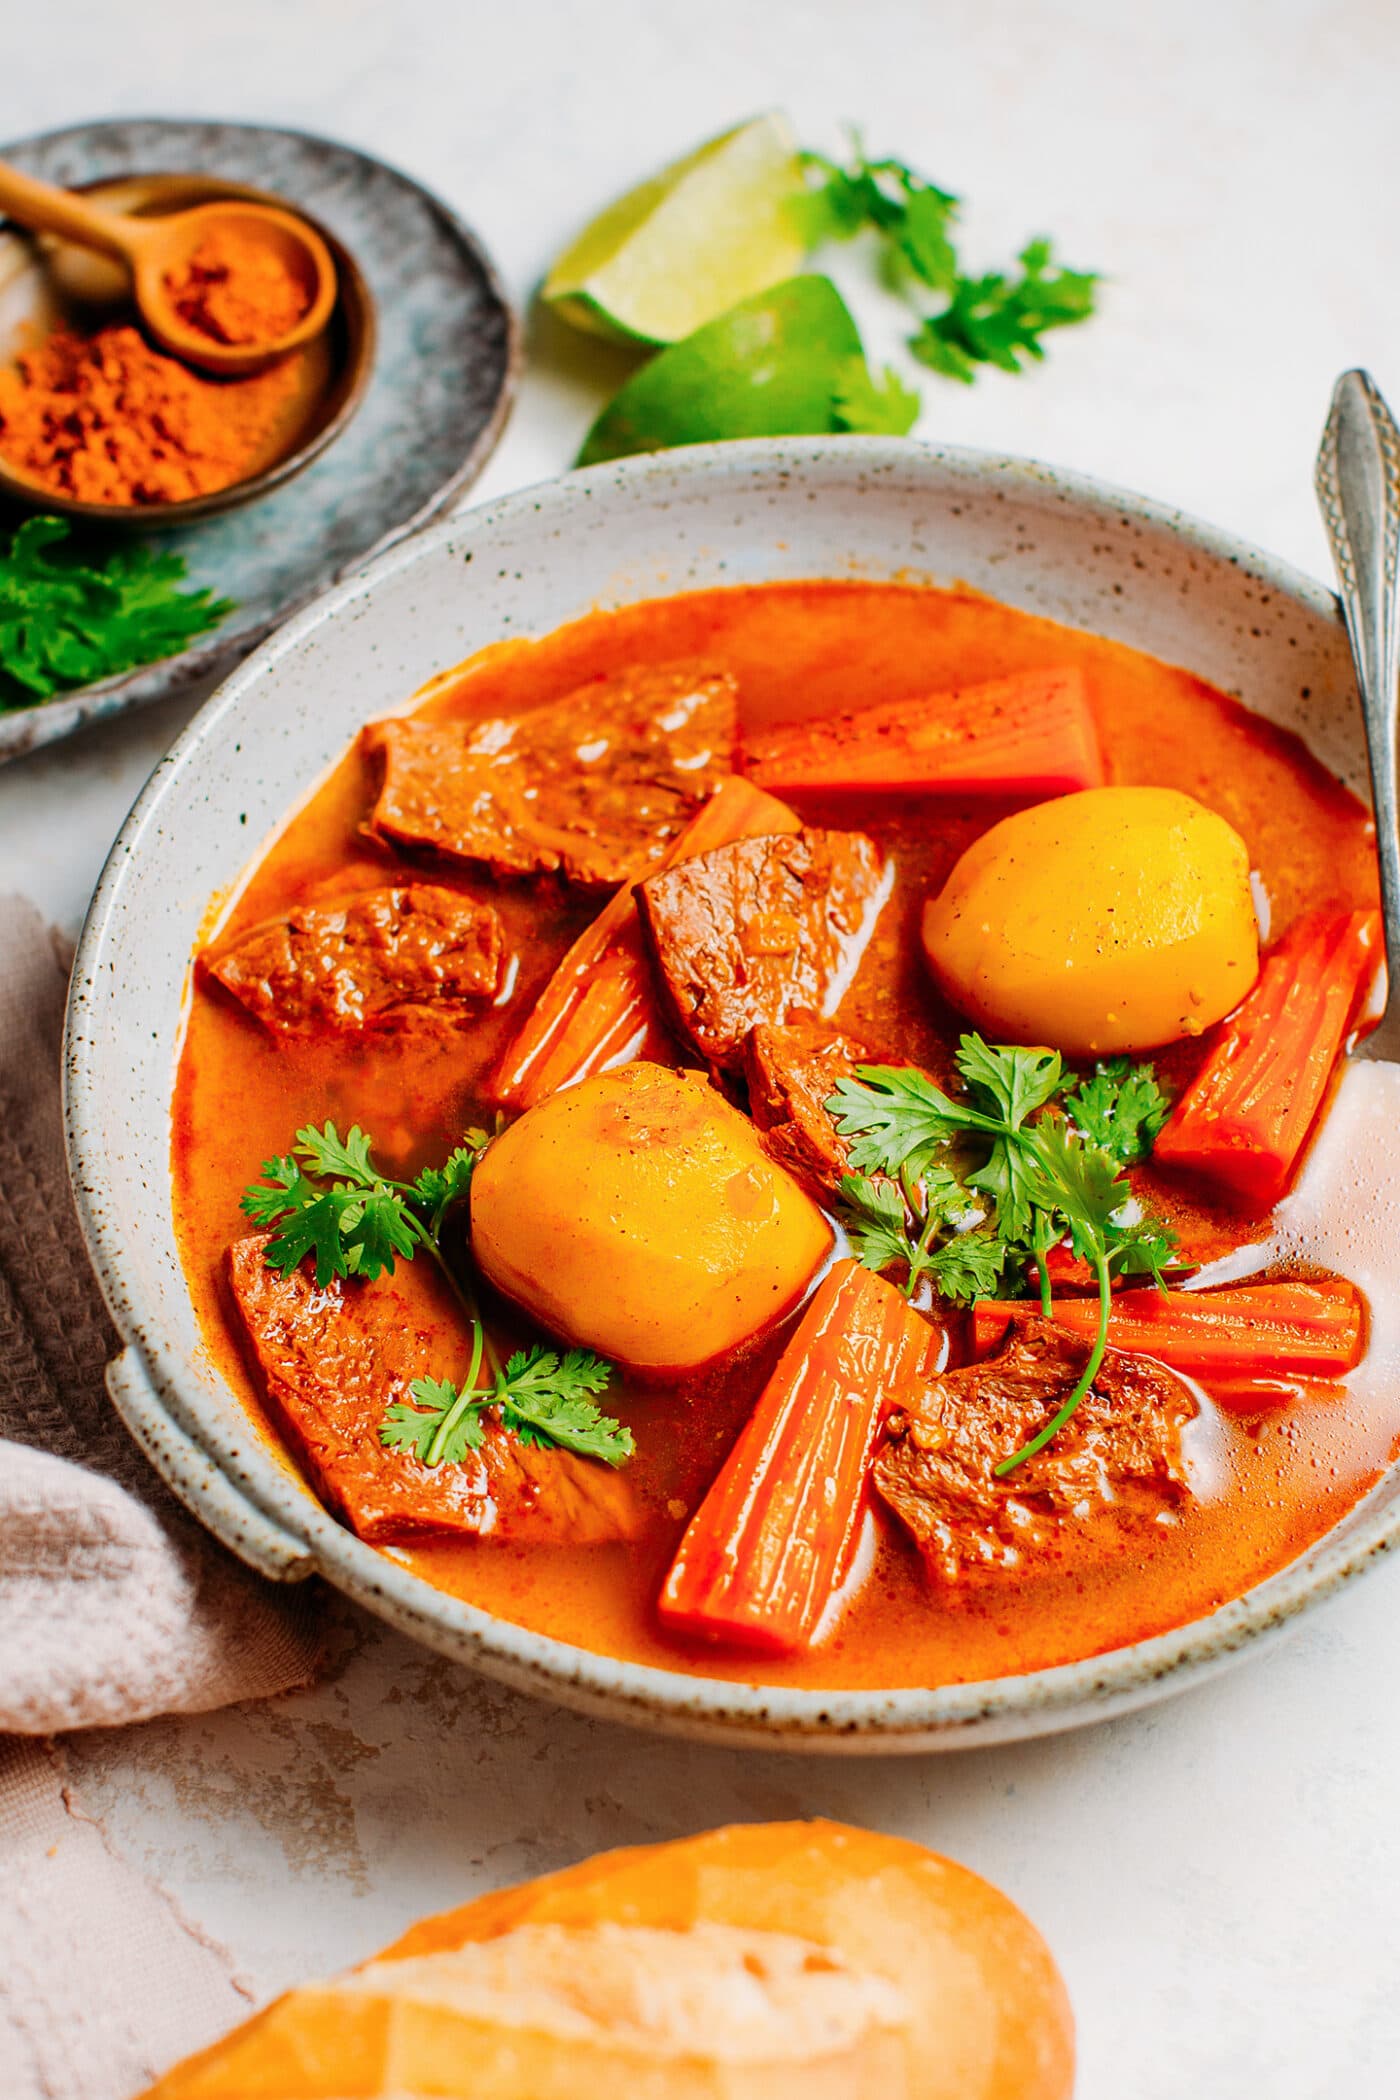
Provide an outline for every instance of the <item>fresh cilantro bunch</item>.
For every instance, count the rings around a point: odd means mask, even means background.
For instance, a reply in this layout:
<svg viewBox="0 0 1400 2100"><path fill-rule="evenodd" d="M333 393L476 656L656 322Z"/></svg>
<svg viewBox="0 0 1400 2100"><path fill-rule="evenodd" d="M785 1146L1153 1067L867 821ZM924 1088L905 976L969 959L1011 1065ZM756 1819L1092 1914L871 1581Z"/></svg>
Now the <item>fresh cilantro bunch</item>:
<svg viewBox="0 0 1400 2100"><path fill-rule="evenodd" d="M0 710L26 706L172 654L218 624L233 608L231 601L215 599L209 590L181 590L187 568L180 557L134 541L121 542L94 558L67 544L72 529L64 519L41 515L22 522L0 554Z"/></svg>
<svg viewBox="0 0 1400 2100"><path fill-rule="evenodd" d="M501 1426L527 1444L547 1450L559 1448L618 1467L632 1455L635 1446L631 1431L598 1409L592 1397L607 1390L613 1367L587 1351L575 1349L560 1353L538 1345L514 1354L486 1387L478 1389L479 1363L458 1388L446 1380L419 1379L410 1386L412 1402L394 1402L387 1411L379 1433L384 1447L412 1451L426 1466L460 1462L469 1450L480 1449L485 1437L482 1414L493 1409Z"/></svg>
<svg viewBox="0 0 1400 2100"><path fill-rule="evenodd" d="M920 326L908 340L913 355L943 376L971 384L979 366L989 364L1014 374L1044 357L1043 336L1052 329L1086 321L1095 310L1098 273L1073 270L1057 262L1048 238L1032 239L1017 256L1018 271L968 275L962 269L955 238L960 199L895 159L868 159L857 135L853 135L851 157L845 165L813 151L801 156L809 187L792 204L801 230L813 247L872 229L880 239L885 280L921 309ZM943 300L937 310L922 313L928 294Z"/></svg>
<svg viewBox="0 0 1400 2100"><path fill-rule="evenodd" d="M846 1221L857 1257L876 1271L904 1263L910 1294L926 1277L946 1298L969 1303L1006 1284L1023 1289L1036 1276L1045 1313L1052 1311L1048 1251L1066 1242L1094 1273L1100 1296L1099 1328L1091 1356L1071 1395L1037 1437L997 1469L1006 1473L1049 1442L1088 1392L1104 1358L1113 1279L1140 1274L1161 1282L1177 1246L1172 1230L1143 1213L1123 1175L1126 1167L1147 1155L1167 1109L1150 1067L1114 1059L1067 1093L1061 1057L1048 1050L991 1046L978 1034L961 1038L956 1061L967 1095L955 1100L915 1069L862 1065L856 1079L843 1079L825 1106L848 1143L850 1172L840 1182Z"/></svg>

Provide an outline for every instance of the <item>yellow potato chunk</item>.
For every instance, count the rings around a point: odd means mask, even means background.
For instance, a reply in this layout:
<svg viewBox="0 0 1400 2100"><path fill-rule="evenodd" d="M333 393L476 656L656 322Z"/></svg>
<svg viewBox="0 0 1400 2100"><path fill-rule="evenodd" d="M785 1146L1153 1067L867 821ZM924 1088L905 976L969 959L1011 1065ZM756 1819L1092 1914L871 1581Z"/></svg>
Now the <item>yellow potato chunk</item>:
<svg viewBox="0 0 1400 2100"><path fill-rule="evenodd" d="M1226 821L1184 792L1144 786L1108 786L1055 798L996 823L960 857L940 894L925 906L922 937L933 974L949 1002L1003 1040L1048 1045L1076 1057L1146 1050L1200 1032L1237 1006L1258 974L1258 937L1245 843Z"/></svg>
<svg viewBox="0 0 1400 2100"><path fill-rule="evenodd" d="M752 1124L699 1076L638 1063L597 1074L537 1104L491 1145L474 1175L471 1200L473 1252L484 1275L555 1334L627 1365L666 1373L707 1363L770 1324L796 1302L833 1245L831 1229L817 1205L763 1152Z"/></svg>

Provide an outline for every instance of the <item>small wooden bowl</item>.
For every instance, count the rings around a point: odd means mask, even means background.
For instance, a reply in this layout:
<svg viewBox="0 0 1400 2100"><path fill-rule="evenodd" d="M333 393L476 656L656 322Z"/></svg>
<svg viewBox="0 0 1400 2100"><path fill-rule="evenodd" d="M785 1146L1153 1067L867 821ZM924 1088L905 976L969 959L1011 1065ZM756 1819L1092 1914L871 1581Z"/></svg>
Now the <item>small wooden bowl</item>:
<svg viewBox="0 0 1400 2100"><path fill-rule="evenodd" d="M338 296L327 330L307 349L307 384L279 449L247 476L205 496L169 503L120 505L83 502L52 492L0 461L0 504L76 519L108 529L154 531L192 523L253 501L284 484L318 458L346 427L364 398L373 370L377 330L374 300L353 256L310 214L302 214L328 244L337 269ZM123 267L70 243L0 225L0 361L9 361L58 327L70 325L85 333L133 313ZM203 176L155 174L130 176L77 186L115 208L144 215L168 212L219 199L238 198L287 209L287 199L251 187Z"/></svg>

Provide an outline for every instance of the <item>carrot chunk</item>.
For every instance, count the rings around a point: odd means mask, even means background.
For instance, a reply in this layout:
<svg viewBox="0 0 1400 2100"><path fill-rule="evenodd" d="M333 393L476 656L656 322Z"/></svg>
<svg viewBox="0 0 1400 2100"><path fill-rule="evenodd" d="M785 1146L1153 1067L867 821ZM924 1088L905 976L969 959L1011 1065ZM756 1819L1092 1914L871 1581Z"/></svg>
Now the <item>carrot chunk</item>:
<svg viewBox="0 0 1400 2100"><path fill-rule="evenodd" d="M1380 914L1370 911L1306 913L1265 959L1255 985L1223 1028L1213 1050L1156 1141L1154 1158L1165 1166L1194 1171L1257 1211L1270 1208L1282 1196L1322 1104L1336 1061L1382 953Z"/></svg>
<svg viewBox="0 0 1400 2100"><path fill-rule="evenodd" d="M1108 1345L1122 1351L1152 1356L1174 1369L1237 1387L1242 1377L1334 1379L1353 1369L1364 1351L1364 1302L1358 1288L1341 1277L1286 1280L1200 1291L1132 1289L1113 1296L1108 1327ZM1015 1318L1039 1312L1038 1303L983 1300L973 1308L974 1343L979 1356L994 1348ZM1089 1338L1097 1331L1098 1298L1058 1297L1051 1312L1055 1322Z"/></svg>
<svg viewBox="0 0 1400 2100"><path fill-rule="evenodd" d="M883 703L844 715L787 725L745 740L742 764L749 777L776 791L857 788L929 792L949 796L1047 797L1104 784L1105 772L1094 717L1079 669L1071 667L1024 672L920 699Z"/></svg>
<svg viewBox="0 0 1400 2100"><path fill-rule="evenodd" d="M671 1042L658 1008L631 885L624 885L568 950L500 1062L493 1085L493 1098L503 1106L523 1109L589 1074L635 1057L667 1058ZM748 781L731 775L678 834L658 869L745 837L798 832L801 822L789 808Z"/></svg>
<svg viewBox="0 0 1400 2100"><path fill-rule="evenodd" d="M851 1260L842 1260L825 1277L703 1503L692 1519L664 1584L658 1610L669 1629L781 1656L810 1647L855 1558L874 1439L882 1414L898 1401L925 1361L931 1369L942 1337L885 1281Z"/></svg>

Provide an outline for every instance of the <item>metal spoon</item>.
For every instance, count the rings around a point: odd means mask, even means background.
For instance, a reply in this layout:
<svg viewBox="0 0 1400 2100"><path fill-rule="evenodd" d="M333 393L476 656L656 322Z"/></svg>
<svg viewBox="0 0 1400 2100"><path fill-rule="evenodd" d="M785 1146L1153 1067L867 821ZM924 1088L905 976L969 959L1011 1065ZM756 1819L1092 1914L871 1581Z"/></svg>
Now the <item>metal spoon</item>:
<svg viewBox="0 0 1400 2100"><path fill-rule="evenodd" d="M319 235L292 212L241 200L217 201L165 216L145 218L114 212L75 193L44 183L5 163L0 163L0 210L25 226L54 233L123 260L130 270L135 298L149 333L164 348L201 369L228 375L253 371L313 339L326 327L338 289L334 262ZM219 229L267 244L300 282L309 303L299 323L273 340L225 344L196 328L181 315L168 288L201 243Z"/></svg>
<svg viewBox="0 0 1400 2100"><path fill-rule="evenodd" d="M1397 793L1397 704L1400 699L1400 592L1397 588L1397 561L1400 556L1400 431L1368 373L1352 369L1337 381L1316 465L1315 484L1338 575L1340 596L1354 661L1368 746L1387 964L1387 1003L1378 1025L1357 1044L1353 1055L1400 1061L1400 797Z"/></svg>

